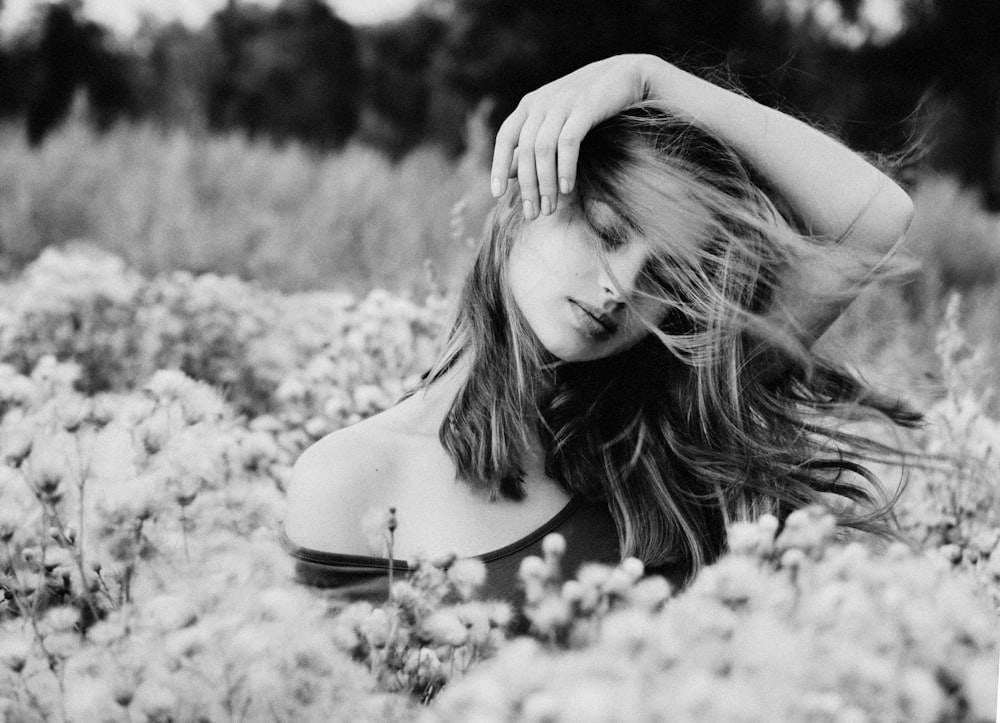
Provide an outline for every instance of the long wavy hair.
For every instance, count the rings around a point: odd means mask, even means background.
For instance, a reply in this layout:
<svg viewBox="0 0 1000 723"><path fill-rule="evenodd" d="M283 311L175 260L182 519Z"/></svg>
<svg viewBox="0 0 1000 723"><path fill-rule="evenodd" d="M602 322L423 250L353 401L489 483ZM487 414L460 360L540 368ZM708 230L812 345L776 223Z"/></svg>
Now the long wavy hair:
<svg viewBox="0 0 1000 723"><path fill-rule="evenodd" d="M844 430L843 421L873 417L903 425L915 425L920 417L895 400L882 396L845 368L821 356L798 339L793 318L781 309L779 283L805 263L841 270L843 297L878 260L845 253L833 240L809 237L774 192L736 152L705 132L652 103L639 104L600 124L586 136L580 151L575 202L586 220L595 200L608 204L630 233L639 235L654 247L633 293L657 300L662 313L642 320L650 333L630 350L594 362L564 363L543 349L512 298L507 278L507 256L520 237L523 223L516 183L498 203L486 238L460 296L456 318L439 359L423 380L431 385L462 357L469 371L439 430L440 439L464 482L486 488L493 497L522 498L525 462L534 439L543 443L546 473L572 494L607 503L617 528L621 553L641 558L648 566L679 565L690 577L725 550L725 525L773 512L782 521L791 510L818 502L834 511L844 526L879 532L889 531L893 499L865 464L900 459L895 450ZM822 303L844 302L833 292ZM595 238L606 232L594 224Z"/></svg>

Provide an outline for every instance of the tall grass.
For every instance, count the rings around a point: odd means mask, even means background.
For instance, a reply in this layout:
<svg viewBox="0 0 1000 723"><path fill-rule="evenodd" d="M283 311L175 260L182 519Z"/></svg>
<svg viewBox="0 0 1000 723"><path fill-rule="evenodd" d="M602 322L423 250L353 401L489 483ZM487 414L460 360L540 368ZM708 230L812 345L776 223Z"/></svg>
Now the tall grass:
<svg viewBox="0 0 1000 723"><path fill-rule="evenodd" d="M321 288L419 290L427 281L428 262L441 285L455 289L472 257L471 239L478 238L490 204L482 148L457 161L430 147L421 147L395 163L376 151L355 144L333 154L318 154L296 144L276 146L239 135L214 136L142 125L124 125L98 136L79 118L54 134L41 150L28 150L19 127L0 127L0 261L14 270L37 256L43 247L83 238L124 257L131 265L148 274L175 269L233 274L288 291ZM933 357L932 329L941 321L941 298L954 289L967 296L965 326L974 340L1000 339L1000 218L983 212L976 198L950 179L926 175L914 192L917 210L906 249L923 267L900 292L880 289L868 293L839 324L832 338L852 337L849 346L880 354L882 349L903 348ZM481 147L489 141L475 125L470 125L470 142ZM887 341L901 335L909 338L902 348Z"/></svg>
<svg viewBox="0 0 1000 723"><path fill-rule="evenodd" d="M338 153L321 155L295 144L277 147L235 134L223 137L160 129L149 125L122 126L104 135L95 135L82 123L71 123L52 136L40 150L27 149L20 128L0 127L0 246L7 266L20 267L47 246L83 238L116 253L147 274L176 268L240 275L285 290L332 287L410 289L423 283L427 259L445 284L461 274L471 255L468 245L453 239L451 209L464 198L470 231L477 231L489 202L485 170L469 159L457 163L434 148L419 148L395 164L377 151L352 145Z"/></svg>

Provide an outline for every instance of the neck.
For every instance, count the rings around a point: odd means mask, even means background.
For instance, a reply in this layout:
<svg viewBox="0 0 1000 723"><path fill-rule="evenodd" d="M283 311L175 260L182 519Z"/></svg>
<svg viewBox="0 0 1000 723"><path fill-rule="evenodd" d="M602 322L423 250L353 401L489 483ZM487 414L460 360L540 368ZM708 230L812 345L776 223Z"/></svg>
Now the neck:
<svg viewBox="0 0 1000 723"><path fill-rule="evenodd" d="M418 389L409 399L419 405L419 417L415 421L414 427L424 433L436 436L441 423L450 409L457 395L467 380L469 373L469 365L467 359L459 357L448 370L434 381Z"/></svg>
<svg viewBox="0 0 1000 723"><path fill-rule="evenodd" d="M456 397L466 383L470 373L470 364L466 355L461 355L446 372L433 382L415 392L409 399L414 404L411 428L416 432L437 438L441 424L451 408ZM544 468L544 451L534 428L533 421L525 420L524 425L529 437L531 459L523 461L528 468Z"/></svg>

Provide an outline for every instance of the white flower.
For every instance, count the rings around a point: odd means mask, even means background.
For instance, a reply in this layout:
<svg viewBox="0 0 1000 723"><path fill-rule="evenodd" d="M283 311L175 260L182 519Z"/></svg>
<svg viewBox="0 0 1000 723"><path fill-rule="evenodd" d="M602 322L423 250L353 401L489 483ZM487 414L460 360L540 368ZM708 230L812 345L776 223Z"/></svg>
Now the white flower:
<svg viewBox="0 0 1000 723"><path fill-rule="evenodd" d="M391 629L391 622L385 610L378 608L374 608L365 620L363 620L359 626L360 631L368 641L371 646L377 648L383 648L388 642Z"/></svg>
<svg viewBox="0 0 1000 723"><path fill-rule="evenodd" d="M524 582L531 580L540 580L546 577L548 569L543 560L536 556L525 556L522 560L519 566L519 577Z"/></svg>
<svg viewBox="0 0 1000 723"><path fill-rule="evenodd" d="M558 533L550 533L543 539L542 546L543 554L547 557L555 557L560 558L565 554L566 548L566 542L564 537Z"/></svg>
<svg viewBox="0 0 1000 723"><path fill-rule="evenodd" d="M95 679L89 676L68 679L64 684L65 696L63 703L68 720L77 721L110 721L118 718L108 685L102 679Z"/></svg>
<svg viewBox="0 0 1000 723"><path fill-rule="evenodd" d="M521 705L520 718L526 723L546 723L560 719L560 705L559 700L553 692L543 691L535 691L527 695Z"/></svg>
<svg viewBox="0 0 1000 723"><path fill-rule="evenodd" d="M469 630L453 609L442 609L434 612L423 622L422 627L425 634L432 640L435 645L449 645L455 647L463 645L468 640Z"/></svg>
<svg viewBox="0 0 1000 723"><path fill-rule="evenodd" d="M485 582L487 573L485 564L479 558L464 558L456 560L449 568L447 573L449 581L454 585L462 600L468 600Z"/></svg>
<svg viewBox="0 0 1000 723"><path fill-rule="evenodd" d="M101 621L92 626L87 633L87 637L90 642L98 646L107 647L127 636L127 629L117 620L110 620Z"/></svg>
<svg viewBox="0 0 1000 723"><path fill-rule="evenodd" d="M164 632L183 628L194 624L198 618L198 611L192 602L186 598L179 595L166 593L158 596L146 602L142 609L145 617L158 629Z"/></svg>
<svg viewBox="0 0 1000 723"><path fill-rule="evenodd" d="M302 401L308 393L306 386L299 379L293 378L286 378L279 386L275 393L275 397L280 401L288 403Z"/></svg>
<svg viewBox="0 0 1000 723"><path fill-rule="evenodd" d="M210 633L206 625L193 625L166 632L162 640L163 650L170 656L177 659L192 657L206 650L210 644Z"/></svg>
<svg viewBox="0 0 1000 723"><path fill-rule="evenodd" d="M557 596L550 595L545 597L536 605L526 610L526 614L532 623L534 628L542 635L553 635L561 628L569 623L572 613L571 608L567 601Z"/></svg>
<svg viewBox="0 0 1000 723"><path fill-rule="evenodd" d="M614 568L600 563L584 563L579 568L577 574L577 579L585 586L593 586L597 588L603 588L606 584Z"/></svg>
<svg viewBox="0 0 1000 723"><path fill-rule="evenodd" d="M122 707L128 707L133 700L137 686L136 681L129 675L122 674L114 676L109 686L109 690L112 698L116 704Z"/></svg>
<svg viewBox="0 0 1000 723"><path fill-rule="evenodd" d="M645 569L643 562L637 558L633 557L628 557L620 563L619 567L633 582L639 579L643 576Z"/></svg>
<svg viewBox="0 0 1000 723"><path fill-rule="evenodd" d="M758 528L755 524L747 522L737 522L729 526L726 531L726 535L729 551L733 554L748 555L752 555L756 553L760 542L760 532Z"/></svg>
<svg viewBox="0 0 1000 723"><path fill-rule="evenodd" d="M509 625L513 618L513 610L510 604L502 601L491 601L486 603L488 611L489 620L492 627L504 629Z"/></svg>
<svg viewBox="0 0 1000 723"><path fill-rule="evenodd" d="M45 614L44 623L45 627L53 631L70 631L80 622L80 613L76 608L64 605L52 608Z"/></svg>
<svg viewBox="0 0 1000 723"><path fill-rule="evenodd" d="M15 673L19 673L23 670L30 655L33 642L28 634L9 633L0 635L0 662Z"/></svg>
<svg viewBox="0 0 1000 723"><path fill-rule="evenodd" d="M355 406L359 411L364 412L379 411L389 406L391 403L384 391L378 386L370 384L361 384L354 389L353 396Z"/></svg>
<svg viewBox="0 0 1000 723"><path fill-rule="evenodd" d="M485 603L474 602L461 604L455 609L459 619L464 625L468 631L469 641L476 645L482 645L486 643L490 631L493 627L491 619L491 610Z"/></svg>
<svg viewBox="0 0 1000 723"><path fill-rule="evenodd" d="M331 431L328 421L324 418L317 416L307 420L304 426L304 430L313 438L319 438Z"/></svg>
<svg viewBox="0 0 1000 723"><path fill-rule="evenodd" d="M23 460L27 458L30 454L34 443L34 435L30 430L14 429L4 434L0 439L2 445L4 461L13 466L19 466Z"/></svg>
<svg viewBox="0 0 1000 723"><path fill-rule="evenodd" d="M655 610L672 596L672 586L666 579L658 575L652 575L637 582L630 591L629 598L633 605L645 610Z"/></svg>
<svg viewBox="0 0 1000 723"><path fill-rule="evenodd" d="M629 592L636 579L631 574L621 567L613 569L604 586L604 591L617 595L624 595Z"/></svg>
<svg viewBox="0 0 1000 723"><path fill-rule="evenodd" d="M144 681L135 691L133 702L134 707L151 721L164 720L173 720L179 702L176 694L158 682Z"/></svg>

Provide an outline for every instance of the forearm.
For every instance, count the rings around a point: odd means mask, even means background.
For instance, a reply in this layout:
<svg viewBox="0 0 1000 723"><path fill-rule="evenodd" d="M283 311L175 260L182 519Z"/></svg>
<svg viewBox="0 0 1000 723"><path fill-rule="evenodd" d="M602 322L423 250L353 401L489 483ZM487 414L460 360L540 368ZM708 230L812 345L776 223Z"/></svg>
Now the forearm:
<svg viewBox="0 0 1000 723"><path fill-rule="evenodd" d="M907 194L886 176L857 154L824 133L790 116L696 77L652 56L644 56L645 76L652 96L666 102L677 112L730 145L761 173L808 227L804 230L812 235L834 239L848 245L859 244L870 250L889 249L905 231L912 215L912 204Z"/></svg>

